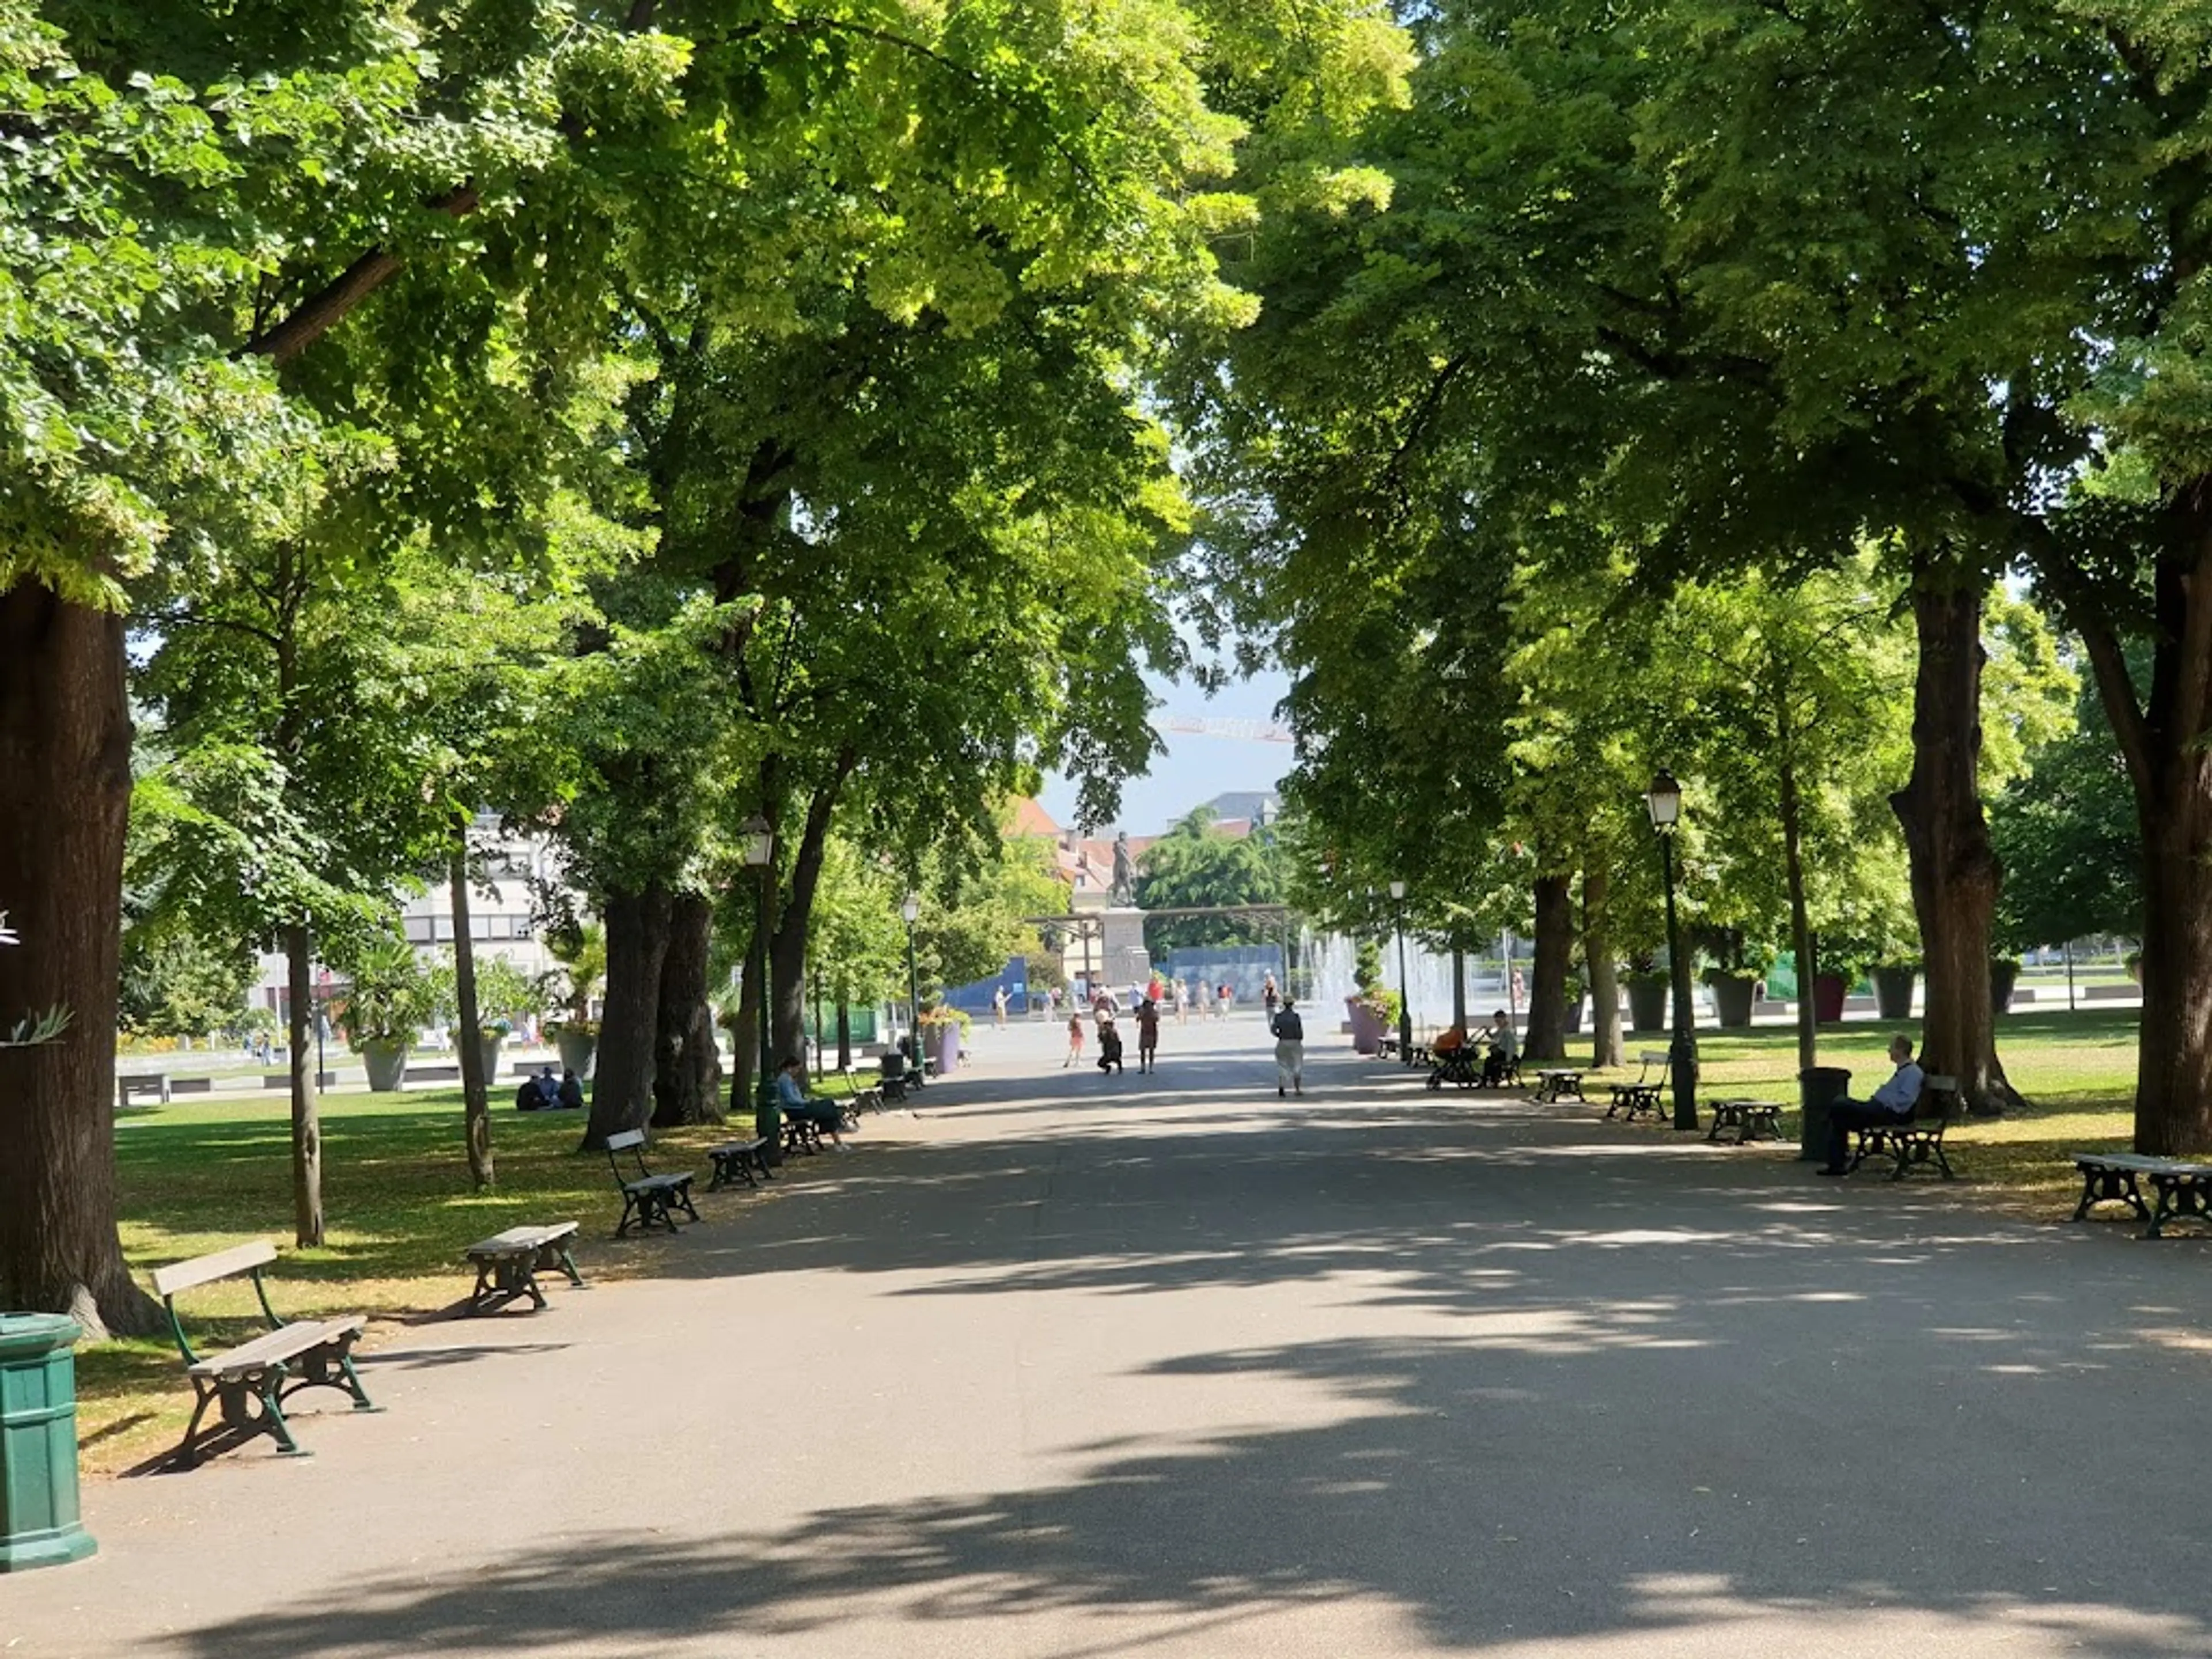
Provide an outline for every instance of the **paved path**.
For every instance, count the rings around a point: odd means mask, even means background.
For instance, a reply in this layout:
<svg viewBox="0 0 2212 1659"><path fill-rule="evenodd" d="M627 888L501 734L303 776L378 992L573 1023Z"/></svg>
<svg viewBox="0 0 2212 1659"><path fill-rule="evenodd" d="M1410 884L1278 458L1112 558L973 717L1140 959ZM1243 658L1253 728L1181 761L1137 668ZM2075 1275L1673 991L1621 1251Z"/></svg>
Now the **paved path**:
<svg viewBox="0 0 2212 1659"><path fill-rule="evenodd" d="M562 1291L544 1315L422 1328L379 1349L368 1374L386 1414L307 1422L313 1460L281 1463L257 1449L187 1474L101 1483L88 1497L102 1554L83 1565L0 1580L0 1653L210 1659L526 1654L932 1659L1271 1659L1468 1653L1562 1659L1669 1656L2201 1656L2212 1650L2211 1522L2195 1500L2193 1453L2212 1393L2212 1267L2201 1243L2002 1220L1938 1188L1818 1182L1775 1151L1723 1152L1559 1110L1422 1091L1405 1075L1327 1055L1304 1102L1276 1101L1255 1017L1177 1031L1157 1079L1060 1073L1049 1029L986 1035L985 1065L763 1198L722 1195L670 1250L674 1277Z"/></svg>

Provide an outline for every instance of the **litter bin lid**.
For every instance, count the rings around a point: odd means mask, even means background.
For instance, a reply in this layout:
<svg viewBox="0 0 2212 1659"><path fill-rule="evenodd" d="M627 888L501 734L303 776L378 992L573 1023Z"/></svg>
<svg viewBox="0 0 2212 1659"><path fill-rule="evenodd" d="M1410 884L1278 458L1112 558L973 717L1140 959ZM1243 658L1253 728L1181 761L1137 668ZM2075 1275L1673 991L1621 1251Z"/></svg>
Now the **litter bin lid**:
<svg viewBox="0 0 2212 1659"><path fill-rule="evenodd" d="M0 1361L28 1357L74 1345L83 1334L77 1322L68 1316L40 1313L0 1313Z"/></svg>

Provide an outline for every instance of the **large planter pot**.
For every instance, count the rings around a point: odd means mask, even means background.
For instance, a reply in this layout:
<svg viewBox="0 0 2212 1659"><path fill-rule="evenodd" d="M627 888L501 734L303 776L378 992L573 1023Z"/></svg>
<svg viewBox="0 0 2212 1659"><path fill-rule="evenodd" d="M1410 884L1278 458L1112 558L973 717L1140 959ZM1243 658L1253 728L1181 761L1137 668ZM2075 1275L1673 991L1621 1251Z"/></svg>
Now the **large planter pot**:
<svg viewBox="0 0 2212 1659"><path fill-rule="evenodd" d="M1817 1023L1832 1024L1841 1022L1844 1002L1848 991L1848 981L1842 975L1821 972L1814 977L1813 992L1815 1018Z"/></svg>
<svg viewBox="0 0 2212 1659"><path fill-rule="evenodd" d="M961 1053L960 1028L957 1024L946 1024L935 1039L935 1062L939 1076L948 1075L957 1069Z"/></svg>
<svg viewBox="0 0 2212 1659"><path fill-rule="evenodd" d="M1914 969L1897 967L1876 967L1871 971L1879 1018L1887 1020L1905 1020L1911 1017L1911 1000L1917 973Z"/></svg>
<svg viewBox="0 0 2212 1659"><path fill-rule="evenodd" d="M1630 980L1626 986L1632 1030L1640 1032L1660 1032L1667 1028L1668 985L1664 979L1649 981Z"/></svg>
<svg viewBox="0 0 2212 1659"><path fill-rule="evenodd" d="M503 1037L497 1036L481 1036L478 1041L482 1074L489 1085L495 1084L498 1077L498 1068Z"/></svg>
<svg viewBox="0 0 2212 1659"><path fill-rule="evenodd" d="M366 1066L370 1090L378 1092L392 1092L399 1091L403 1085L410 1049L410 1044L398 1041L366 1041L358 1048Z"/></svg>
<svg viewBox="0 0 2212 1659"><path fill-rule="evenodd" d="M1993 1010L1996 1014L2008 1013L2020 971L2020 964L2010 960L1992 963L1990 969L1990 984Z"/></svg>
<svg viewBox="0 0 2212 1659"><path fill-rule="evenodd" d="M1571 989L1566 1003L1564 1026L1565 1032L1571 1035L1579 1034L1583 1028L1583 1011L1584 1005L1584 994Z"/></svg>
<svg viewBox="0 0 2212 1659"><path fill-rule="evenodd" d="M1358 1054L1370 1055L1378 1054L1383 1033L1382 1024L1371 1008L1356 996L1345 999L1355 1049Z"/></svg>
<svg viewBox="0 0 2212 1659"><path fill-rule="evenodd" d="M561 1063L565 1071L574 1072L580 1079L589 1078L594 1060L597 1043L597 1034L562 1030L556 1040Z"/></svg>
<svg viewBox="0 0 2212 1659"><path fill-rule="evenodd" d="M1708 981L1714 994L1719 1024L1723 1029L1742 1030L1750 1028L1758 982L1755 977L1749 975L1719 975Z"/></svg>

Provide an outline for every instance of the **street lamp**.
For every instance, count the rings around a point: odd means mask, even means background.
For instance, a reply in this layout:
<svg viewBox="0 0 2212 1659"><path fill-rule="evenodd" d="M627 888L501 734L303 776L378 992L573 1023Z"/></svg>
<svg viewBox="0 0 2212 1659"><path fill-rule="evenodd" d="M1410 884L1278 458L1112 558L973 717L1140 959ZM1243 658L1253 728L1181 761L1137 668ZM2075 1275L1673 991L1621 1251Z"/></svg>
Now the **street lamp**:
<svg viewBox="0 0 2212 1659"><path fill-rule="evenodd" d="M1672 848L1681 807L1681 788L1668 770L1658 771L1645 797L1650 819L1662 850L1667 932L1673 997L1673 1034L1669 1051L1674 1099L1674 1127L1692 1132L1698 1127L1695 1093L1697 1060L1688 960L1682 948L1675 896L1675 881Z"/></svg>
<svg viewBox="0 0 2212 1659"><path fill-rule="evenodd" d="M744 866L756 872L758 886L754 946L747 970L757 987L758 1048L755 1097L755 1134L763 1139L772 1158L781 1145L781 1127L774 1079L768 935L769 925L769 887L773 878L775 836L772 828L762 814L754 814L738 827ZM733 1114L740 1103L732 1100ZM740 1032L734 1040L744 1041Z"/></svg>
<svg viewBox="0 0 2212 1659"><path fill-rule="evenodd" d="M926 1070L923 1061L921 1040L919 1027L919 999L914 932L921 905L920 894L910 890L901 902L900 912L905 924L907 938L907 957L909 975L909 1035L912 1046L913 1081L918 1085L924 1081Z"/></svg>
<svg viewBox="0 0 2212 1659"><path fill-rule="evenodd" d="M1402 902L1407 891L1407 884L1401 878L1389 882L1389 893L1393 900L1400 969L1401 1005L1399 1019L1399 1044L1401 1063L1409 1066L1413 1064L1410 994L1404 938Z"/></svg>

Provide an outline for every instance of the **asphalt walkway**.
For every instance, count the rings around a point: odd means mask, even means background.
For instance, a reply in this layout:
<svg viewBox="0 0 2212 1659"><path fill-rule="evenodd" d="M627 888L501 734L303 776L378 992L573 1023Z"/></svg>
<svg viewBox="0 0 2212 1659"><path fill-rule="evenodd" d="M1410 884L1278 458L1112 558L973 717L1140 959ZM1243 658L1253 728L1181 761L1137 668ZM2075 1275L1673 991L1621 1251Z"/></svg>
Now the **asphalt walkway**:
<svg viewBox="0 0 2212 1659"><path fill-rule="evenodd" d="M2211 1531L2186 1461L2212 1381L2211 1246L1996 1217L1954 1188L1815 1181L1782 1150L1720 1150L1578 1110L1426 1091L1322 1041L1305 1100L1278 1102L1257 1015L1176 1029L1157 1078L1061 1072L1051 1028L983 1034L983 1063L763 1196L721 1194L668 1251L670 1276L552 1291L549 1312L423 1327L383 1344L365 1370L385 1413L306 1421L307 1461L248 1449L192 1473L98 1483L86 1507L102 1553L84 1565L0 1579L0 1654L210 1659L527 1654L933 1659L1283 1659L1444 1654L1615 1659L1657 1656L2201 1656L2212 1651ZM611 1210L587 1221L585 1271L613 1255Z"/></svg>

